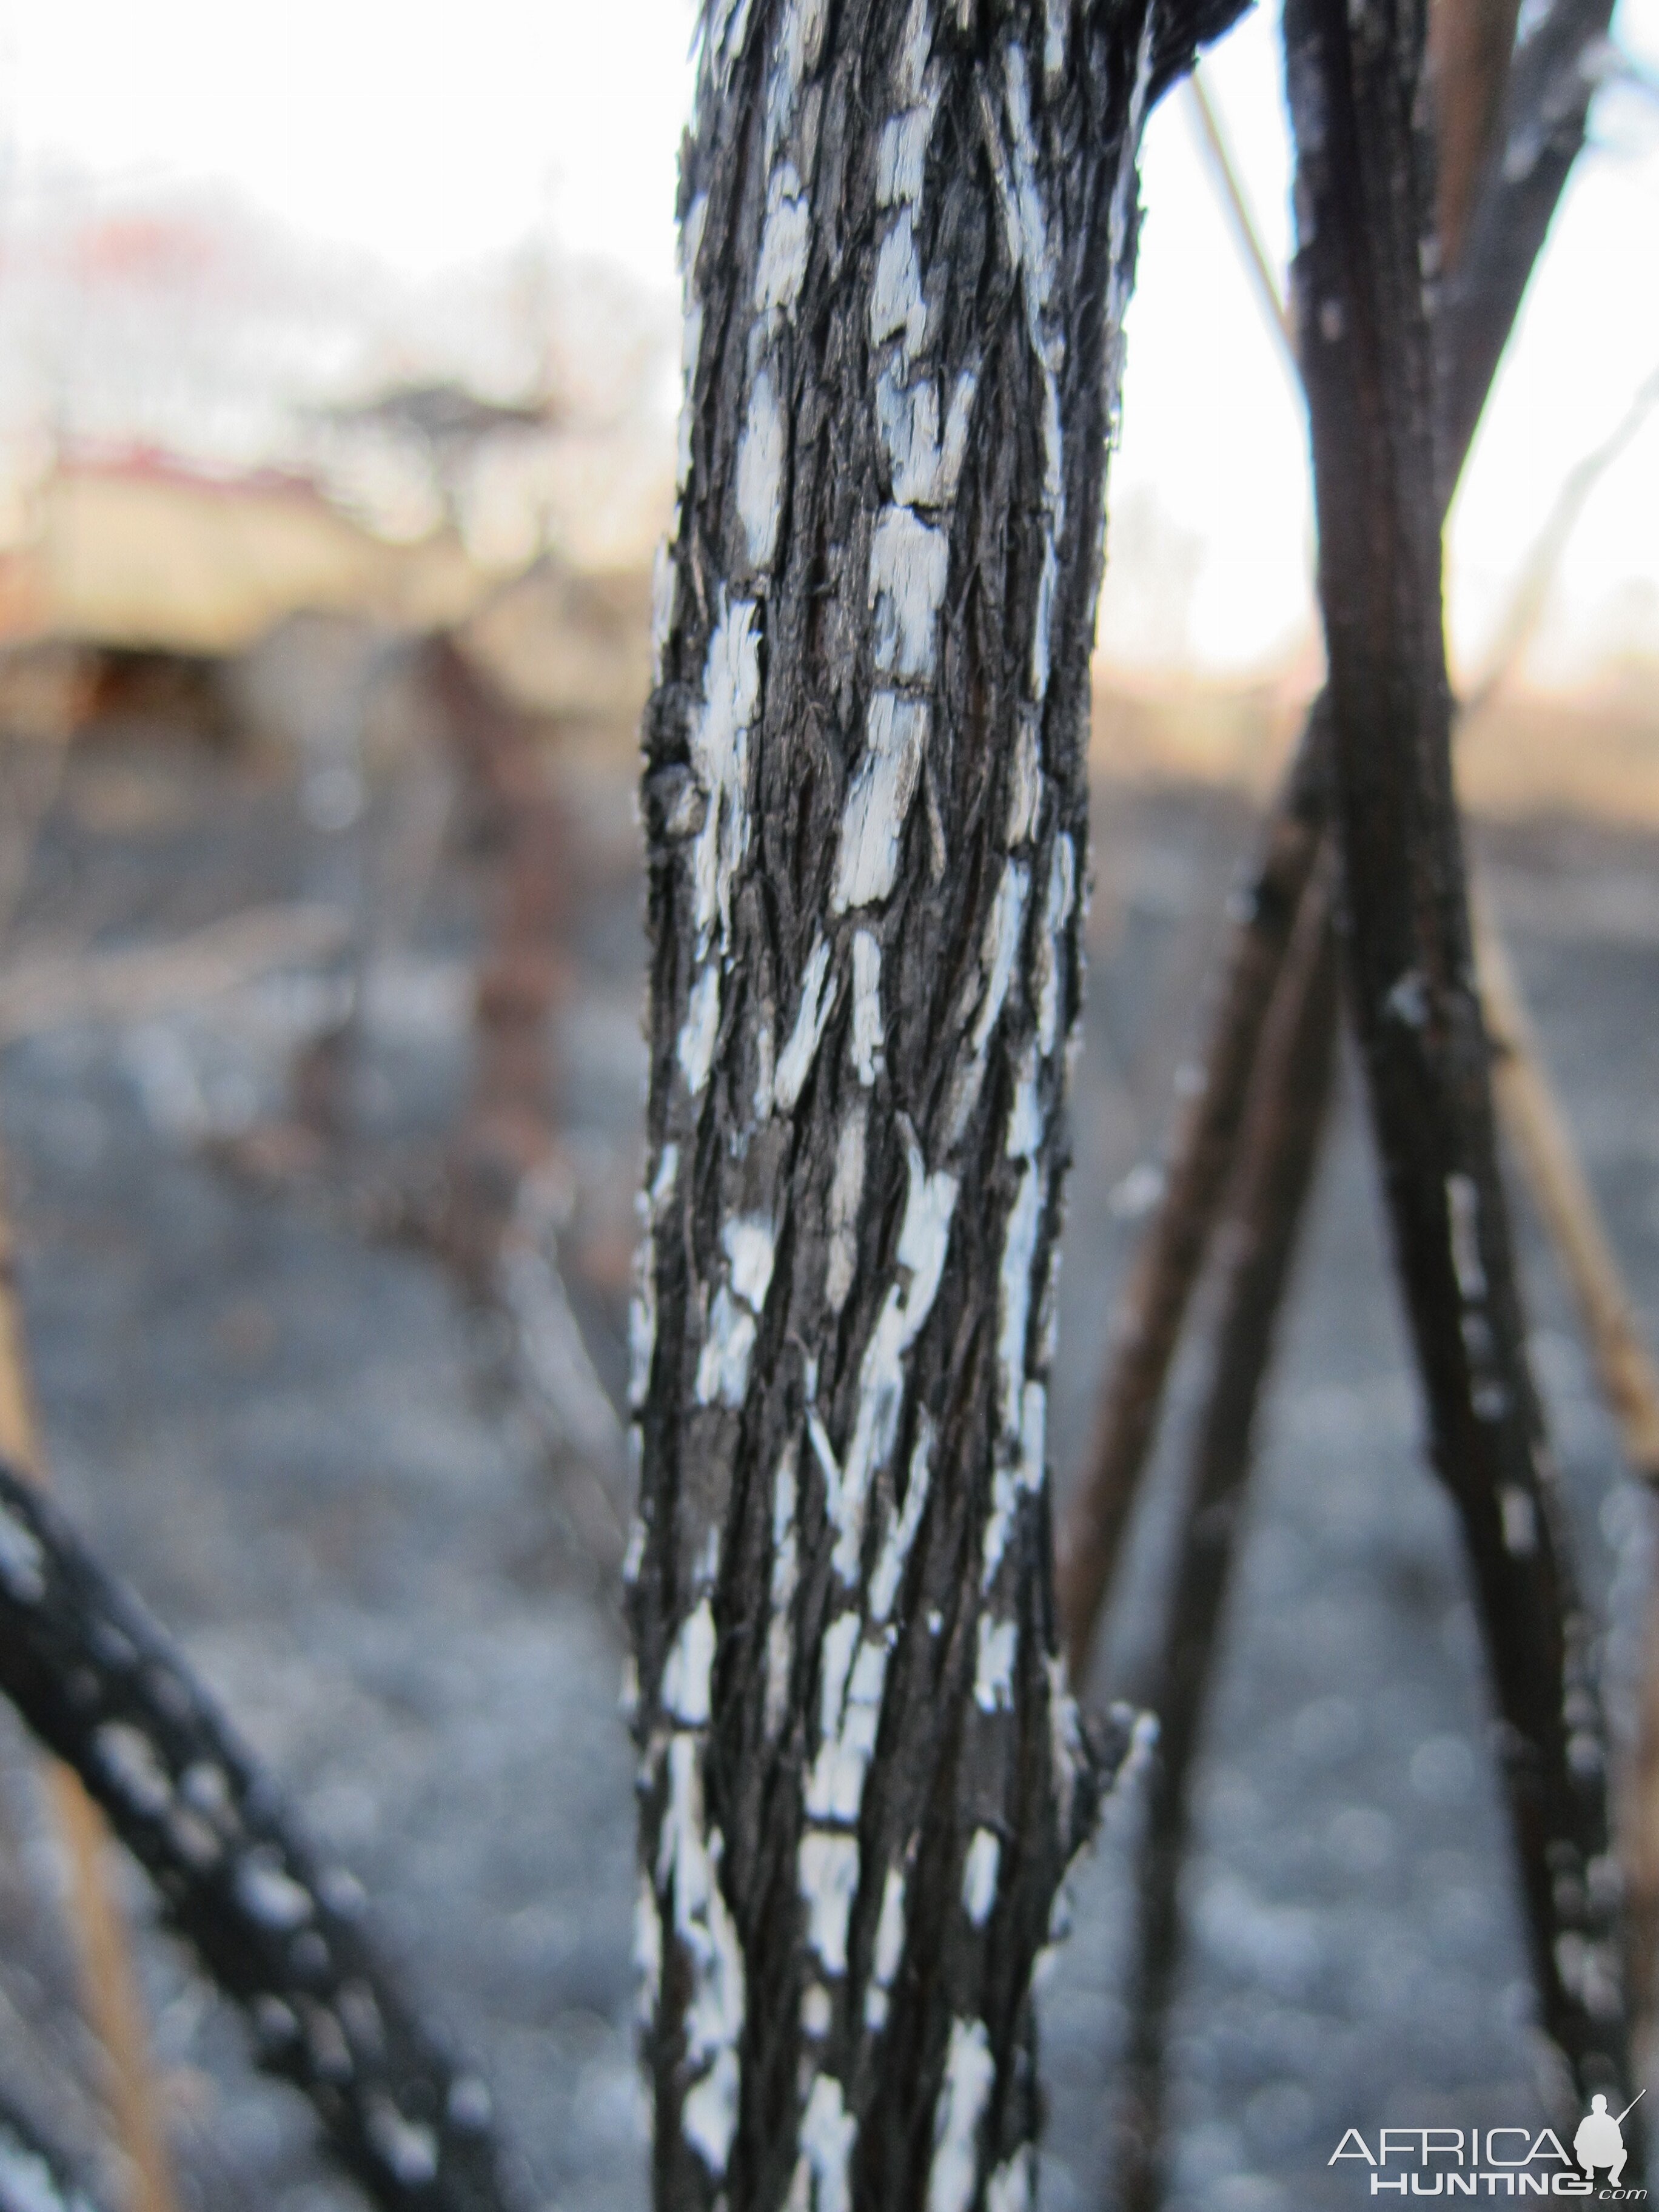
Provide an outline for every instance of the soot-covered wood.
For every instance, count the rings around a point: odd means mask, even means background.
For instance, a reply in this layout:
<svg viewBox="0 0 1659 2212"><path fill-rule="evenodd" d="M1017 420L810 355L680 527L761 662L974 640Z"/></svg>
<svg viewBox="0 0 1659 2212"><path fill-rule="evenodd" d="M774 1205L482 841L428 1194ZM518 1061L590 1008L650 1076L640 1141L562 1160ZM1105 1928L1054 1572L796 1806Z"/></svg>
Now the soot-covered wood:
<svg viewBox="0 0 1659 2212"><path fill-rule="evenodd" d="M1310 403L1328 659L1335 812L1342 859L1351 1003L1365 1063L1396 1249L1427 1401L1432 1455L1462 1518L1501 1711L1499 1730L1547 2028L1573 2065L1581 2088L1622 2086L1627 2071L1619 1956L1612 1931L1618 1879L1607 1840L1604 1741L1594 1680L1591 1626L1573 1589L1560 1538L1556 1488L1528 1364L1507 1212L1498 1171L1485 1037L1475 980L1450 755L1450 703L1444 668L1429 301L1431 169L1421 88L1424 13L1416 0L1288 0L1285 24L1287 83L1298 145L1296 290L1303 374Z"/></svg>
<svg viewBox="0 0 1659 2212"><path fill-rule="evenodd" d="M1104 478L1136 226L1135 149L1147 103L1229 12L1150 15L1141 0L1095 7L723 0L707 13L681 188L687 373L679 520L658 575L658 680L645 726L651 980L645 1234L633 1342L641 1513L631 1553L641 1819L639 1946L659 2205L1011 2209L1027 2202L1037 2112L1030 1988L1065 1869L1126 1741L1085 1744L1056 1654L1044 1432L1065 1145L1063 1081L1081 988L1088 659L1100 566Z"/></svg>
<svg viewBox="0 0 1659 2212"><path fill-rule="evenodd" d="M154 1882L166 1915L221 1989L248 2012L259 2065L302 2088L320 2114L332 2153L384 2212L506 2212L523 2199L507 2185L485 2083L459 2066L413 2008L362 1920L363 1891L342 1869L320 1866L295 1832L279 1793L132 1595L107 1575L39 1493L0 1464L0 1687L38 1739L76 1771Z"/></svg>

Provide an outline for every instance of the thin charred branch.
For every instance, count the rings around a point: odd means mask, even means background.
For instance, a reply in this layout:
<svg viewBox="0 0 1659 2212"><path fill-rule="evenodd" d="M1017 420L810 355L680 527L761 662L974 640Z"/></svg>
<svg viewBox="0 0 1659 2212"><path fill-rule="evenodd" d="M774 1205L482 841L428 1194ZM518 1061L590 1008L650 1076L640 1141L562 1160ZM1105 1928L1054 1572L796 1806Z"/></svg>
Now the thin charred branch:
<svg viewBox="0 0 1659 2212"><path fill-rule="evenodd" d="M1095 1635L1157 1426L1171 1365L1234 1168L1250 1086L1258 1062L1263 1028L1323 838L1325 807L1319 709L1315 708L1284 795L1272 818L1253 878L1242 893L1214 1001L1202 1085L1184 1104L1169 1151L1161 1199L1135 1256L1129 1285L1115 1318L1113 1345L1087 1472L1066 1522L1057 1575L1060 1608L1072 1679L1085 1682Z"/></svg>
<svg viewBox="0 0 1659 2212"><path fill-rule="evenodd" d="M1228 1182L1244 1099L1293 915L1327 819L1327 784L1319 757L1323 698L1311 709L1289 775L1268 822L1261 858L1225 948L1204 1055L1202 1086L1184 1107L1167 1154L1163 1195L1141 1241L1115 1334L1092 1444L1061 1535L1059 1585L1065 1643L1075 1680L1082 1682L1153 1437L1171 1367ZM1441 289L1433 326L1441 515L1449 502L1536 257L1573 160L1583 147L1595 54L1609 17L1601 0L1557 0L1518 48L1511 73L1501 143L1517 149L1514 160L1488 161L1455 281Z"/></svg>
<svg viewBox="0 0 1659 2212"><path fill-rule="evenodd" d="M1044 1429L1066 1143L1063 1080L1081 991L1088 661L1100 567L1105 470L1137 226L1135 150L1147 105L1232 9L960 5L941 0L764 1L707 9L681 199L687 374L678 519L660 574L657 680L645 727L651 976L646 1231L633 1339L642 1510L631 1553L641 1820L639 1936L659 2207L955 2212L1029 2202L1038 2113L1031 1981L1062 1878L1124 1745L1085 1742L1057 1654Z"/></svg>
<svg viewBox="0 0 1659 2212"><path fill-rule="evenodd" d="M1291 0L1285 22L1287 87L1298 149L1296 301L1311 426L1328 663L1334 810L1341 849L1351 1002L1366 1073L1399 1271L1427 1403L1432 1457L1460 1516L1487 1651L1543 2027L1568 2059L1581 2089L1623 2086L1628 2059L1608 1824L1606 1751L1595 1675L1593 1630L1572 1581L1554 1477L1528 1361L1505 1198L1499 1173L1486 1043L1479 1001L1450 760L1451 706L1444 667L1432 349L1423 276L1432 230L1432 155L1422 130L1423 10L1414 0Z"/></svg>
<svg viewBox="0 0 1659 2212"><path fill-rule="evenodd" d="M1515 49L1499 125L1460 252L1438 292L1434 313L1435 394L1440 507L1444 513L1569 173L1585 143L1589 108L1601 76L1613 0L1554 0Z"/></svg>
<svg viewBox="0 0 1659 2212"><path fill-rule="evenodd" d="M40 1494L0 1465L0 1687L39 1741L76 1772L154 1884L165 1915L221 1988L248 2013L259 2065L304 2090L322 2118L331 2153L384 2212L506 2212L513 2203L483 2081L457 2064L412 2008L362 1923L363 1892L344 1869L319 1865L296 1832L276 1790L131 1594L108 1576Z"/></svg>
<svg viewBox="0 0 1659 2212"><path fill-rule="evenodd" d="M0 2096L0 2212L102 2212L97 2200L75 2179L68 2162L45 2140L10 2101Z"/></svg>
<svg viewBox="0 0 1659 2212"><path fill-rule="evenodd" d="M1166 2038L1180 1955L1178 1881L1190 1833L1190 1789L1231 1578L1240 1546L1258 1407L1328 1115L1337 1042L1339 963L1330 907L1329 854L1306 892L1267 1024L1221 1239L1226 1253L1215 1348L1158 1667L1148 1698L1159 1720L1142 1835L1129 2039L1123 2074L1118 2198L1124 2212L1153 2212L1163 2200L1161 2146Z"/></svg>

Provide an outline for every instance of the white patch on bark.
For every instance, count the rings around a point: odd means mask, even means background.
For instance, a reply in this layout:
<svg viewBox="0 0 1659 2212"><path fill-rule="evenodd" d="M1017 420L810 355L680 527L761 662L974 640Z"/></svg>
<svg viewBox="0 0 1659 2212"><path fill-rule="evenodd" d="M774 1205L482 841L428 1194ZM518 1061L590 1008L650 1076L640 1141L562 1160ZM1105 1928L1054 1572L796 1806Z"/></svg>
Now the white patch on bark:
<svg viewBox="0 0 1659 2212"><path fill-rule="evenodd" d="M1036 716L1022 713L1016 738L1006 842L1010 849L1031 840L1035 834L1043 796L1038 732Z"/></svg>
<svg viewBox="0 0 1659 2212"><path fill-rule="evenodd" d="M851 1044L856 1074L862 1086L870 1087L883 1063L884 1036L880 994L882 953L878 941L869 932L860 929L854 936L852 949L854 995Z"/></svg>
<svg viewBox="0 0 1659 2212"><path fill-rule="evenodd" d="M1004 68L1004 106L1011 142L1012 171L1000 161L994 163L1009 254L1020 273L1028 340L1040 374L1044 487L1044 538L1028 674L1030 696L1039 704L1046 695L1050 670L1052 618L1058 578L1058 545L1065 521L1063 450L1059 401L1059 377L1065 358L1065 334L1049 315L1057 270L1038 175L1038 151L1032 114L1028 65L1024 48L1015 40L1007 49Z"/></svg>
<svg viewBox="0 0 1659 2212"><path fill-rule="evenodd" d="M762 1310L774 1268L775 1239L771 1219L763 1214L734 1217L722 1230L722 1241L729 1262L732 1289L757 1315Z"/></svg>
<svg viewBox="0 0 1659 2212"><path fill-rule="evenodd" d="M736 471L737 503L751 566L765 570L772 559L781 514L786 429L768 371L763 367L756 373L751 388L747 417L739 447Z"/></svg>
<svg viewBox="0 0 1659 2212"><path fill-rule="evenodd" d="M774 1105L775 1045L770 1006L762 1005L755 1030L756 1079L753 1102L754 1118L759 1122L771 1116Z"/></svg>
<svg viewBox="0 0 1659 2212"><path fill-rule="evenodd" d="M662 1924L655 1891L648 1877L641 1875L636 1897L633 1960L638 1980L638 2012L642 2023L648 2025L654 2016L660 1991L663 1937Z"/></svg>
<svg viewBox="0 0 1659 2212"><path fill-rule="evenodd" d="M742 52L747 30L752 0L714 0L705 31L705 63L720 90L724 92L729 83L732 68Z"/></svg>
<svg viewBox="0 0 1659 2212"><path fill-rule="evenodd" d="M683 1621L664 1665L661 1701L670 1717L687 1728L705 1727L711 1712L711 1678L717 1638L711 1603L706 1595Z"/></svg>
<svg viewBox="0 0 1659 2212"><path fill-rule="evenodd" d="M865 1175L867 1106L861 1098L848 1108L843 1118L838 1139L836 1161L828 1203L826 1300L832 1312L839 1316L844 1308L856 1276L857 1260L857 1226Z"/></svg>
<svg viewBox="0 0 1659 2212"><path fill-rule="evenodd" d="M705 1407L718 1404L733 1410L741 1407L747 1394L748 1367L756 1336L755 1317L740 1304L724 1284L716 1291L710 1306L706 1332L699 1354L695 1382L697 1404Z"/></svg>
<svg viewBox="0 0 1659 2212"><path fill-rule="evenodd" d="M707 804L694 850L695 919L699 959L705 957L718 923L723 945L729 933L733 879L748 851L750 830L748 805L749 732L760 697L758 609L752 600L739 600L723 609L710 639L705 669L703 704L693 721L689 735L692 768Z"/></svg>
<svg viewBox="0 0 1659 2212"><path fill-rule="evenodd" d="M979 1710L989 1714L1014 1709L1013 1684L1019 1637L1018 1623L1013 1620L999 1620L983 1613L978 1620L974 1697Z"/></svg>
<svg viewBox="0 0 1659 2212"><path fill-rule="evenodd" d="M932 8L929 0L912 0L895 66L895 81L899 99L908 104L921 99L924 91L925 76L932 49Z"/></svg>
<svg viewBox="0 0 1659 2212"><path fill-rule="evenodd" d="M926 333L927 313L910 208L900 206L879 249L870 300L870 340L876 346L897 336L906 364L919 353Z"/></svg>
<svg viewBox="0 0 1659 2212"><path fill-rule="evenodd" d="M749 1364L773 1267L775 1247L774 1232L768 1217L753 1215L733 1218L722 1229L722 1243L728 1263L729 1283L718 1286L710 1304L706 1334L699 1355L695 1386L698 1402L704 1406L717 1403L734 1409L741 1406L747 1393Z"/></svg>
<svg viewBox="0 0 1659 2212"><path fill-rule="evenodd" d="M929 1175L913 1134L907 1133L910 1184L896 1255L897 1264L909 1279L892 1285L863 1356L853 1432L842 1469L835 1470L833 1456L825 1465L829 1516L838 1533L832 1564L839 1580L849 1588L857 1583L869 1485L887 1460L899 1422L904 1395L904 1356L930 1312L945 1264L959 1183L948 1172ZM821 1424L813 1439L822 1464L826 1462L827 1439L820 1446Z"/></svg>
<svg viewBox="0 0 1659 2212"><path fill-rule="evenodd" d="M892 1517L869 1583L869 1605L871 1620L882 1625L890 1619L930 1487L932 1452L937 1434L932 1419L924 1407L917 1413L917 1433L902 1509Z"/></svg>
<svg viewBox="0 0 1659 2212"><path fill-rule="evenodd" d="M682 2103L682 2129L687 2141L698 2152L711 2172L717 2177L724 2172L737 2123L741 2079L740 2063L736 2050L722 2049L716 2053L708 2072L687 2092Z"/></svg>
<svg viewBox="0 0 1659 2212"><path fill-rule="evenodd" d="M770 1578L765 1724L768 1740L776 1740L787 1717L793 1659L792 1607L798 1580L796 1449L792 1443L783 1452L774 1478L772 1512L772 1556Z"/></svg>
<svg viewBox="0 0 1659 2212"><path fill-rule="evenodd" d="M872 535L869 577L869 603L874 615L874 648L876 670L904 681L927 682L935 674L937 622L948 579L949 547L945 534L924 523L905 506L887 506L878 514Z"/></svg>
<svg viewBox="0 0 1659 2212"><path fill-rule="evenodd" d="M1057 88L1064 70L1071 13L1072 0L1044 0L1044 74L1045 85L1050 91Z"/></svg>
<svg viewBox="0 0 1659 2212"><path fill-rule="evenodd" d="M876 385L877 426L887 459L893 499L900 507L934 509L948 506L959 483L978 380L976 372L966 369L957 379L942 441L939 427L939 398L935 384L929 377L908 385L901 381L890 364L881 370Z"/></svg>
<svg viewBox="0 0 1659 2212"><path fill-rule="evenodd" d="M794 129L801 90L807 71L815 66L820 55L826 14L826 0L787 0L783 9L767 83L765 160L769 174L774 168L778 149Z"/></svg>
<svg viewBox="0 0 1659 2212"><path fill-rule="evenodd" d="M887 896L897 878L902 837L917 787L931 718L928 705L882 690L872 696L866 718L866 752L849 792L841 824L832 909L837 915Z"/></svg>
<svg viewBox="0 0 1659 2212"><path fill-rule="evenodd" d="M799 1891L808 1909L808 1940L826 1972L838 1977L845 1972L849 1919L859 1875L860 1853L856 1836L810 1828L802 1835L798 1855Z"/></svg>
<svg viewBox="0 0 1659 2212"><path fill-rule="evenodd" d="M836 989L830 975L830 950L820 934L814 941L803 973L801 998L795 1024L777 1066L773 1094L778 1111L791 1112L805 1085L834 1002Z"/></svg>
<svg viewBox="0 0 1659 2212"><path fill-rule="evenodd" d="M676 483L679 492L683 495L690 476L695 380L700 349L704 310L697 283L697 264L707 211L707 195L700 194L692 202L681 231L680 261L682 283L681 375L682 395L677 435Z"/></svg>
<svg viewBox="0 0 1659 2212"><path fill-rule="evenodd" d="M889 1993L902 1959L905 1926L905 1878L902 1869L890 1868L886 1875L873 1951L871 1981L864 2000L864 2024L873 2031L879 2031L886 2023L889 2004Z"/></svg>
<svg viewBox="0 0 1659 2212"><path fill-rule="evenodd" d="M754 306L761 313L778 312L791 319L805 276L810 242L810 214L794 163L785 160L772 171L767 182L767 205L756 275Z"/></svg>
<svg viewBox="0 0 1659 2212"><path fill-rule="evenodd" d="M691 1992L685 2015L686 2060L702 2077L685 2096L682 2106L682 2131L714 2175L723 2174L736 2121L739 2081L738 2049L746 2013L745 1970L741 1945L718 1881L724 1842L719 1830L705 1831L699 1736L689 1731L675 1731L668 1746L669 1799L661 1831L657 1874L658 1888L672 1887L674 1930L691 1964Z"/></svg>
<svg viewBox="0 0 1659 2212"><path fill-rule="evenodd" d="M677 1174L679 1147L671 1141L664 1145L648 1193L639 1200L643 1235L636 1261L634 1295L630 1306L629 1328L630 1371L629 1403L636 1412L643 1407L648 1389L656 1337L656 1228L672 1194Z"/></svg>
<svg viewBox="0 0 1659 2212"><path fill-rule="evenodd" d="M1029 871L1022 862L1009 860L1003 870L979 956L985 988L971 1036L975 1054L982 1054L1003 1007L1020 945L1029 884Z"/></svg>
<svg viewBox="0 0 1659 2212"><path fill-rule="evenodd" d="M887 1656L885 1638L860 1641L863 1625L858 1613L851 1610L835 1618L826 1632L822 1649L819 1747L805 1786L805 1809L809 1820L856 1826L860 1814L865 1778L875 1745Z"/></svg>
<svg viewBox="0 0 1659 2212"><path fill-rule="evenodd" d="M1032 1270L1042 1214L1042 1177L1034 1161L1028 1160L1006 1225L999 1288L998 1367L1002 1389L1002 1417L1004 1438L1017 1437L1020 1433Z"/></svg>
<svg viewBox="0 0 1659 2212"><path fill-rule="evenodd" d="M934 118L932 105L923 105L891 117L884 125L877 154L877 203L882 209L903 204L915 206L921 200L927 150Z"/></svg>
<svg viewBox="0 0 1659 2212"><path fill-rule="evenodd" d="M975 2197L978 2172L977 2136L996 2070L984 2022L956 2018L952 2024L944 2076L936 2108L935 2147L929 2177L925 2212L967 2212Z"/></svg>
<svg viewBox="0 0 1659 2212"><path fill-rule="evenodd" d="M1010 859L1005 865L983 937L978 965L978 1009L953 1078L947 1113L947 1143L953 1148L960 1140L977 1104L984 1082L990 1036L1003 1009L1021 945L1030 878L1026 864ZM975 1006L970 998L960 1012L964 1022Z"/></svg>
<svg viewBox="0 0 1659 2212"><path fill-rule="evenodd" d="M1044 1383L1032 1380L1025 1384L1017 1446L1010 1457L1005 1439L999 1448L999 1462L993 1474L992 1502L983 1546L981 1589L989 1591L1004 1557L1020 1496L1040 1489L1044 1474L1047 1393Z"/></svg>
<svg viewBox="0 0 1659 2212"><path fill-rule="evenodd" d="M990 2175L986 2190L986 2212L1031 2212L1035 2201L1032 2178L1034 2155L1028 2146L1023 2146Z"/></svg>
<svg viewBox="0 0 1659 2212"><path fill-rule="evenodd" d="M962 1891L963 1908L972 1925L978 1929L985 1926L995 1903L1001 1859L1001 1840L994 1831L982 1826L974 1830L965 1860Z"/></svg>
<svg viewBox="0 0 1659 2212"><path fill-rule="evenodd" d="M786 2212L848 2212L851 2203L850 2164L858 2130L857 2118L845 2111L843 2086L831 2075L820 2075L814 2080L800 2124L801 2159L791 2187Z"/></svg>
<svg viewBox="0 0 1659 2212"><path fill-rule="evenodd" d="M720 1004L720 979L717 967L710 965L699 973L689 993L687 1016L676 1042L676 1055L690 1094L694 1099L703 1091L711 1071L719 1023Z"/></svg>

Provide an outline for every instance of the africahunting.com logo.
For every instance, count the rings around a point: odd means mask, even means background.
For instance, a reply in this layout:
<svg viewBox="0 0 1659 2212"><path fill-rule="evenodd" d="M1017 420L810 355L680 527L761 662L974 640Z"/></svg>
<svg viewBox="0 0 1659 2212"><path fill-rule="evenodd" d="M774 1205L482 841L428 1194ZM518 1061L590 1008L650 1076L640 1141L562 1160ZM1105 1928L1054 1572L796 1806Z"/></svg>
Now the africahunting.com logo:
<svg viewBox="0 0 1659 2212"><path fill-rule="evenodd" d="M1482 2129L1387 2127L1379 2130L1374 2150L1359 2129L1348 2128L1327 2165L1351 2160L1368 2167L1371 2196L1460 2197L1574 2197L1619 2202L1646 2199L1646 2188L1623 2185L1628 2154L1620 2130L1636 2100L1616 2117L1608 2112L1607 2096L1598 2094L1574 2135L1571 2156L1553 2130L1506 2127Z"/></svg>

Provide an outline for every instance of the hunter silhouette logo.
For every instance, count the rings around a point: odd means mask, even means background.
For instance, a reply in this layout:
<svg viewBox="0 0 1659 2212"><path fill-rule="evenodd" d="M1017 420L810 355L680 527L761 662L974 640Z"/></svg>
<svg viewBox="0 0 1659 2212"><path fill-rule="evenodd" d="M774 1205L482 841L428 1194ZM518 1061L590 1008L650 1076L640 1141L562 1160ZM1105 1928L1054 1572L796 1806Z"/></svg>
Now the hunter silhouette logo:
<svg viewBox="0 0 1659 2212"><path fill-rule="evenodd" d="M1608 2168L1608 2181L1612 2187L1620 2187L1627 2154L1622 2140L1621 2124L1645 2091L1642 2091L1616 2119L1608 2114L1607 2095L1597 2093L1592 2099L1592 2112L1583 2119L1573 2139L1573 2153L1586 2178L1593 2179L1595 2169Z"/></svg>
<svg viewBox="0 0 1659 2212"><path fill-rule="evenodd" d="M1361 2161L1369 2170L1369 2194L1423 2197L1571 2197L1628 2203L1647 2199L1646 2187L1623 2185L1627 2157L1621 2126L1645 2090L1615 2117L1608 2112L1607 2095L1597 2093L1573 2137L1571 2155L1553 2128L1385 2127L1379 2130L1374 2150L1359 2129L1348 2128L1328 2162Z"/></svg>

